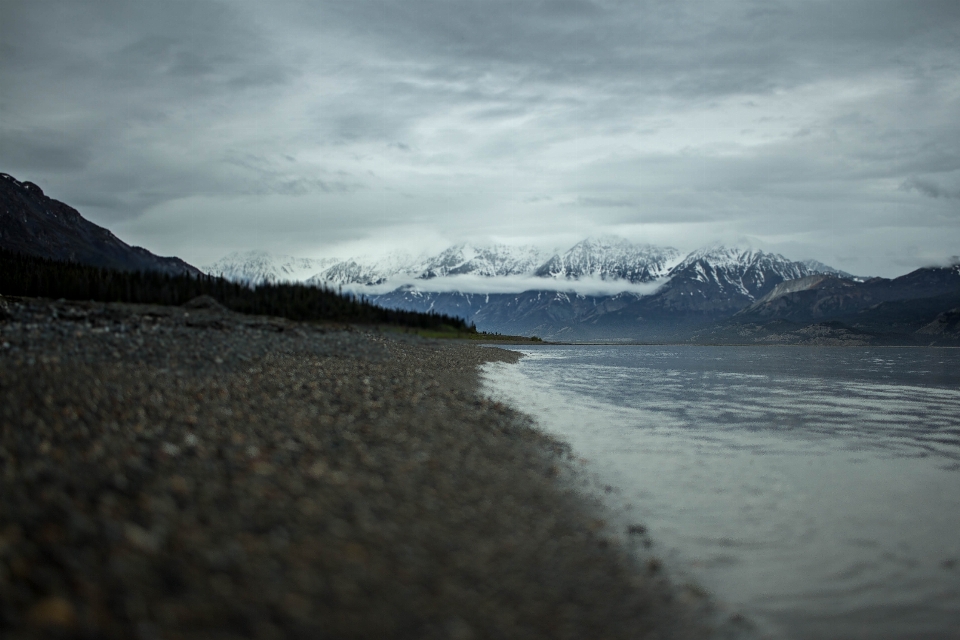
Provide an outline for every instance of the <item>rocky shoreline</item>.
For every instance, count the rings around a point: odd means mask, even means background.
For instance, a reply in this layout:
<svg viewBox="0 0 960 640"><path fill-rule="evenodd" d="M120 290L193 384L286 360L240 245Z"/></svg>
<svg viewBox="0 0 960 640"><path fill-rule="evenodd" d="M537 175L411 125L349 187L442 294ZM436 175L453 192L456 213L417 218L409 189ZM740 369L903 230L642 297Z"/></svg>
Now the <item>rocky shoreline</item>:
<svg viewBox="0 0 960 640"><path fill-rule="evenodd" d="M0 631L3 638L682 638L707 636L706 623L653 565L641 566L615 539L643 531L610 532L595 507L557 477L568 463L565 446L534 430L526 417L477 395L477 365L486 361L516 359L514 352L463 344L432 342L392 334L234 314L208 299L177 307L9 299L0 304Z"/></svg>

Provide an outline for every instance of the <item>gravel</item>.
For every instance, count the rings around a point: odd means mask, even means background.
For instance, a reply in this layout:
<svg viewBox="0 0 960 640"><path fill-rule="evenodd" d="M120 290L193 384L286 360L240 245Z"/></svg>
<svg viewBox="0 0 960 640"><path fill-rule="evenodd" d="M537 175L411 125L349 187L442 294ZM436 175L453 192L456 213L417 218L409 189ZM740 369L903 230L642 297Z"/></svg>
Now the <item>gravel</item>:
<svg viewBox="0 0 960 640"><path fill-rule="evenodd" d="M397 334L233 314L206 298L177 307L8 299L0 305L0 634L9 639L41 637L114 638L657 638L702 637L708 632L694 605L668 583L655 562L641 566L621 545L596 508L562 480L569 456L565 446L536 431L525 417L477 394L477 365L490 360L516 360L514 352L465 344L432 342ZM623 535L644 535L642 526Z"/></svg>

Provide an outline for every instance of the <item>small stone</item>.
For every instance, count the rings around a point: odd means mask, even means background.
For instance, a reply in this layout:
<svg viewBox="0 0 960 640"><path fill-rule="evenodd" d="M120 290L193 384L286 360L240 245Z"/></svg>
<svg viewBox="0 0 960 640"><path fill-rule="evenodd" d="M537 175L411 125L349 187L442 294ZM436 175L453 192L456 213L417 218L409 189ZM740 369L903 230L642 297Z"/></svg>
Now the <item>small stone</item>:
<svg viewBox="0 0 960 640"><path fill-rule="evenodd" d="M350 561L358 564L362 564L366 562L368 557L368 552L364 546L355 542L348 542L344 548L344 557Z"/></svg>
<svg viewBox="0 0 960 640"><path fill-rule="evenodd" d="M76 628L77 618L75 608L71 602L61 597L49 597L40 601L30 608L26 616L28 623L32 626L52 630L70 630Z"/></svg>
<svg viewBox="0 0 960 640"><path fill-rule="evenodd" d="M446 623L447 636L452 640L472 640L478 636L470 625L461 618L457 617L450 620Z"/></svg>
<svg viewBox="0 0 960 640"><path fill-rule="evenodd" d="M211 296L207 295L201 295L194 298L182 305L184 308L193 309L201 309L224 312L228 310L224 306Z"/></svg>
<svg viewBox="0 0 960 640"><path fill-rule="evenodd" d="M184 496L190 492L192 483L182 476L176 475L171 477L169 483L171 491Z"/></svg>
<svg viewBox="0 0 960 640"><path fill-rule="evenodd" d="M316 479L323 477L327 472L327 467L322 461L318 461L313 464L310 467L306 472L309 477Z"/></svg>
<svg viewBox="0 0 960 640"><path fill-rule="evenodd" d="M134 547L140 550L151 554L156 553L160 545L158 537L140 526L128 522L124 530L126 540Z"/></svg>
<svg viewBox="0 0 960 640"><path fill-rule="evenodd" d="M254 471L259 475L270 475L274 473L274 469L273 465L267 462L263 461L259 461L254 464Z"/></svg>

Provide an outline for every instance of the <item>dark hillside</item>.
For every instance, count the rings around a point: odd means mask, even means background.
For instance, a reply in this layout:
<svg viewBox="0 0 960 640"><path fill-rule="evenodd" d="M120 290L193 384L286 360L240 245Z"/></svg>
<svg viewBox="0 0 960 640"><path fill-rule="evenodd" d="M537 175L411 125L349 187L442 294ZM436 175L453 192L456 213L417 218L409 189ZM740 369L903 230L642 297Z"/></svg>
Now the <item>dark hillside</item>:
<svg viewBox="0 0 960 640"><path fill-rule="evenodd" d="M782 294L775 290L735 316L736 320L743 323L780 319L800 323L838 319L850 323L867 323L875 325L892 322L903 324L919 323L914 329L929 321L940 312L950 307L950 300L960 295L960 264L949 267L922 268L894 279L876 278L860 283L829 277L810 279L804 287L796 286L784 288Z"/></svg>
<svg viewBox="0 0 960 640"><path fill-rule="evenodd" d="M144 249L126 244L109 231L85 219L77 210L44 194L40 187L31 182L21 182L6 173L0 173L0 248L19 253L57 260L65 260L88 265L133 271L151 271L172 274L200 274L199 270L178 258L159 257Z"/></svg>

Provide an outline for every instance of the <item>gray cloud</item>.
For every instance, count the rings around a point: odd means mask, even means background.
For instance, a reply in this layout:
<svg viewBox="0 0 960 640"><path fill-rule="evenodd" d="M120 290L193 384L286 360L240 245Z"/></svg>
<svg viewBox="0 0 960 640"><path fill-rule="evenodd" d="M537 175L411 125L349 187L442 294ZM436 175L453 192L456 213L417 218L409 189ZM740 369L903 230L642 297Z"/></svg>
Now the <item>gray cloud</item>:
<svg viewBox="0 0 960 640"><path fill-rule="evenodd" d="M0 125L0 135L2 139L4 162L28 171L80 171L88 166L91 156L92 141L88 138L71 131L58 131L39 127L27 130L11 130Z"/></svg>
<svg viewBox="0 0 960 640"><path fill-rule="evenodd" d="M956 188L947 188L930 179L916 177L912 177L901 184L900 189L907 191L915 191L925 196L932 198L939 198L960 199L960 189Z"/></svg>
<svg viewBox="0 0 960 640"><path fill-rule="evenodd" d="M631 208L636 206L636 203L628 199L615 198L609 197L581 197L577 198L576 203L578 206L591 207L614 208Z"/></svg>
<svg viewBox="0 0 960 640"><path fill-rule="evenodd" d="M234 248L297 246L302 253L336 252L340 244L367 241L371 246L452 241L483 235L549 242L602 230L682 246L720 234L764 234L771 243L814 250L810 255L862 273L881 273L951 254L960 240L957 206L960 165L960 103L960 4L952 1L851 0L847 2L599 0L537 2L445 0L287 0L266 5L248 0L184 0L133 4L119 0L10 0L0 10L0 170L34 181L97 221L123 230L131 241L204 263Z"/></svg>

